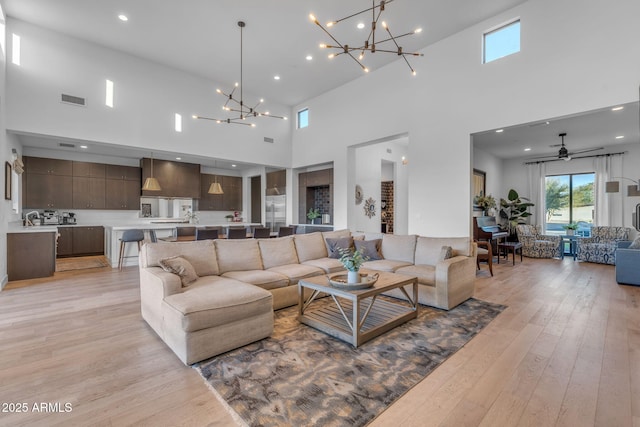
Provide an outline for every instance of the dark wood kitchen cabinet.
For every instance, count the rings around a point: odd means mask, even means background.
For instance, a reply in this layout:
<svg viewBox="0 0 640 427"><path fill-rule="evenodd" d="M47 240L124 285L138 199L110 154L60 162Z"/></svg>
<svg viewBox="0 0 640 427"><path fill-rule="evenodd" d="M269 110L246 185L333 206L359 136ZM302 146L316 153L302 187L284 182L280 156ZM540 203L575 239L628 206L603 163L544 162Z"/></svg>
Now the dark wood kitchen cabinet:
<svg viewBox="0 0 640 427"><path fill-rule="evenodd" d="M104 227L100 226L69 226L67 227L59 227L58 230L59 235L58 240L57 257L65 257L91 255L100 255L104 254Z"/></svg>
<svg viewBox="0 0 640 427"><path fill-rule="evenodd" d="M56 232L54 227L50 232L7 233L7 270L8 280L11 281L53 276L55 271Z"/></svg>
<svg viewBox="0 0 640 427"><path fill-rule="evenodd" d="M75 209L105 209L105 178L83 177L73 177L72 190L72 207Z"/></svg>
<svg viewBox="0 0 640 427"><path fill-rule="evenodd" d="M199 198L201 193L200 182L200 165L180 162L153 159L153 177L157 179L161 188L161 191L142 191L142 196L174 197L179 198ZM151 176L151 159L147 158L141 159L142 175L142 182Z"/></svg>
<svg viewBox="0 0 640 427"><path fill-rule="evenodd" d="M84 177L105 178L106 165L100 163L86 162L72 161L72 173L74 177Z"/></svg>
<svg viewBox="0 0 640 427"><path fill-rule="evenodd" d="M73 179L70 175L66 176L32 173L29 173L26 177L25 182L25 196L23 206L27 208L46 209L68 209L72 207L72 185Z"/></svg>
<svg viewBox="0 0 640 427"><path fill-rule="evenodd" d="M209 211L238 211L242 210L242 177L206 174L201 174L201 184L200 182L201 191L200 198L198 202L198 210ZM216 181L221 184L224 194L220 195L208 194L208 190L211 184Z"/></svg>
<svg viewBox="0 0 640 427"><path fill-rule="evenodd" d="M54 159L24 156L23 161L25 165L24 169L26 174L38 174L53 175L72 176L73 166L73 162L69 160Z"/></svg>
<svg viewBox="0 0 640 427"><path fill-rule="evenodd" d="M141 180L141 169L137 167L111 165L107 165L106 171L105 190L105 209L118 210L136 210L140 209Z"/></svg>

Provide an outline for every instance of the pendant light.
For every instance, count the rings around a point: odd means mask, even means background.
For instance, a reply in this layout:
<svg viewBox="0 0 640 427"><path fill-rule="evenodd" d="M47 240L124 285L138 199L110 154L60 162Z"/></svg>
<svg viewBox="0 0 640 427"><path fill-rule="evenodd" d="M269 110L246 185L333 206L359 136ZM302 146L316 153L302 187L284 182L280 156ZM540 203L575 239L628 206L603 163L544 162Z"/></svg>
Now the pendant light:
<svg viewBox="0 0 640 427"><path fill-rule="evenodd" d="M218 183L217 179L217 175L214 175L214 181L210 186L208 192L208 194L220 195L224 194L224 192L222 188L220 183ZM214 159L214 169L216 166L216 162Z"/></svg>
<svg viewBox="0 0 640 427"><path fill-rule="evenodd" d="M150 177L146 178L144 185L143 184L142 190L151 191L161 191L161 186L160 186L158 181L153 175L153 153L151 153L151 157L150 162L151 166L150 171Z"/></svg>

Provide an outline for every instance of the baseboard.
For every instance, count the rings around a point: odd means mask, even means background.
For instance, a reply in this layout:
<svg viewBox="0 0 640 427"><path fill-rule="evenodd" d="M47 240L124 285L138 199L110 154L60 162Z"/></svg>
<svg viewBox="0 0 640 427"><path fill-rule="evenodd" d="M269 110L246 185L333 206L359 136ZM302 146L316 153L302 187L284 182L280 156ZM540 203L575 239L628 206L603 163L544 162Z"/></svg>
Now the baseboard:
<svg viewBox="0 0 640 427"><path fill-rule="evenodd" d="M0 283L0 291L2 291L7 284L8 282L8 275L4 275L1 282Z"/></svg>

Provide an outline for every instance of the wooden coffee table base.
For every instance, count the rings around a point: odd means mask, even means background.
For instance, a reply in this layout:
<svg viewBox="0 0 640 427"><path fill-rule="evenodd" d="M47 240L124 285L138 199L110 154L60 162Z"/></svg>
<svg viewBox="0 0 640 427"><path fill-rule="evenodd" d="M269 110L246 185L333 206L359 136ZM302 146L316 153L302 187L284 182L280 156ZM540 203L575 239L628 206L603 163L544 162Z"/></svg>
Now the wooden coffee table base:
<svg viewBox="0 0 640 427"><path fill-rule="evenodd" d="M356 348L365 342L388 331L405 322L417 317L418 311L417 295L418 291L417 278L390 273L381 273L378 281L372 288L358 291L351 291L339 289L330 286L326 276L318 276L313 278L300 280L298 285L299 293L299 311L298 320L302 323L322 331L334 337L350 343ZM385 300L379 297L382 292L397 288L401 289L408 301L396 300ZM321 294L329 294L333 300L333 304L317 304L317 297ZM308 299L304 299L304 288L312 289L313 293ZM411 296L404 288L409 285L413 287Z"/></svg>

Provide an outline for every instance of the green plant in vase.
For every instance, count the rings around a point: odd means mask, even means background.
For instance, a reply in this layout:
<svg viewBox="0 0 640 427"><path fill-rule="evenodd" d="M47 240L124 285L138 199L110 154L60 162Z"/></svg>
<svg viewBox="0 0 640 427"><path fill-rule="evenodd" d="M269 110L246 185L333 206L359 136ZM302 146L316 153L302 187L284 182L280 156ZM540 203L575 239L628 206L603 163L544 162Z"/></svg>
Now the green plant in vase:
<svg viewBox="0 0 640 427"><path fill-rule="evenodd" d="M315 223L315 220L321 216L319 209L315 208L310 208L308 214L307 212L307 217L310 221L311 223Z"/></svg>
<svg viewBox="0 0 640 427"><path fill-rule="evenodd" d="M570 223L568 224L563 226L567 233L567 235L574 235L576 230L578 229L578 224L576 223Z"/></svg>
<svg viewBox="0 0 640 427"><path fill-rule="evenodd" d="M535 206L535 204L530 202L528 198L519 196L516 190L510 189L507 199L500 199L500 218L506 221L506 226L512 240L516 234L516 225L526 223L526 218L532 215L528 210L531 207Z"/></svg>
<svg viewBox="0 0 640 427"><path fill-rule="evenodd" d="M359 283L360 281L359 271L363 263L367 261L370 258L362 252L358 250L354 250L350 248L347 249L343 248L339 248L338 250L341 256L340 256L339 260L343 266L348 272L348 283Z"/></svg>
<svg viewBox="0 0 640 427"><path fill-rule="evenodd" d="M496 208L497 204L495 198L491 195L479 195L474 198L474 205L479 207L483 211L485 215L489 215L489 211Z"/></svg>

